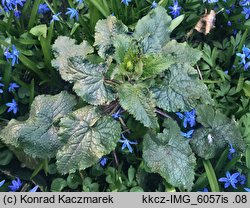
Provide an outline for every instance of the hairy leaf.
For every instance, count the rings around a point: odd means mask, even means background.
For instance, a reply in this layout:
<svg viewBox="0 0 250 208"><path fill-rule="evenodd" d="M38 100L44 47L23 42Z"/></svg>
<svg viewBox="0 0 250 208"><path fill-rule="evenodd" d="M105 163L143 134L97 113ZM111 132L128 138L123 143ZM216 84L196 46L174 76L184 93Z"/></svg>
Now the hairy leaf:
<svg viewBox="0 0 250 208"><path fill-rule="evenodd" d="M119 63L121 63L123 61L126 54L126 53L130 47L132 43L132 40L130 36L126 35L122 34L124 35L117 35L114 39L115 55L115 60Z"/></svg>
<svg viewBox="0 0 250 208"><path fill-rule="evenodd" d="M163 54L170 55L170 54L173 56L176 63L185 63L189 64L193 66L198 61L199 61L203 53L198 50L190 47L186 42L182 43L179 43L175 40L171 40L171 41L167 43L167 44L162 50Z"/></svg>
<svg viewBox="0 0 250 208"><path fill-rule="evenodd" d="M161 108L167 111L171 112L184 111L188 111L196 107L200 103L211 103L212 101L208 90L205 84L202 83L198 78L197 73L194 68L187 64L177 64L171 66L167 72L165 78L158 84L152 88L153 95L156 100L156 105Z"/></svg>
<svg viewBox="0 0 250 208"><path fill-rule="evenodd" d="M52 65L59 70L59 73L62 70L66 71L68 66L68 62L67 61L69 58L77 56L86 57L87 54L92 53L93 53L93 48L89 45L87 41L83 41L80 45L77 45L75 44L76 40L70 38L65 36L59 36L52 47L56 59L52 60Z"/></svg>
<svg viewBox="0 0 250 208"><path fill-rule="evenodd" d="M120 124L111 117L101 115L95 107L87 106L73 112L73 113L66 117L61 119L60 126L60 135L62 140L65 144L62 149L58 151L57 156L57 167L59 172L63 174L76 172L74 171L79 170L83 170L97 163L102 156L108 154L115 149L117 141L119 140L121 131Z"/></svg>
<svg viewBox="0 0 250 208"><path fill-rule="evenodd" d="M156 134L151 132L145 135L143 142L143 158L150 170L155 173L159 173L168 183L183 190L184 189L191 190L193 183L195 171L194 170L196 164L196 160L194 155L189 145L189 141L181 136L180 132L180 128L178 127L177 123L171 120L167 120L169 121L165 122L166 129L163 130L163 133Z"/></svg>
<svg viewBox="0 0 250 208"><path fill-rule="evenodd" d="M155 110L155 104L150 93L145 89L143 85L139 84L135 85L132 85L128 83L125 83L118 87L118 91L119 99L121 106L126 110L133 115L135 119L141 122L145 127L154 128L158 127L158 124L156 116L154 112Z"/></svg>
<svg viewBox="0 0 250 208"><path fill-rule="evenodd" d="M156 54L147 54L142 57L143 67L142 79L152 78L162 72L166 70L170 67L170 65L174 63L174 61L172 57L170 56L164 56Z"/></svg>
<svg viewBox="0 0 250 208"><path fill-rule="evenodd" d="M54 96L46 95L41 95L36 97L32 104L29 118L25 121L17 121L13 119L1 132L0 136L6 144L9 144L19 148L23 149L25 153L33 157L40 158L49 158L54 157L61 144L60 140L58 139L57 132L56 124L59 120L62 117L70 112L75 104L76 104L74 96L70 95L64 91L59 94Z"/></svg>
<svg viewBox="0 0 250 208"><path fill-rule="evenodd" d="M98 48L98 55L105 59L106 58L110 55L113 55L114 51L113 40L116 35L125 33L129 30L128 29L120 20L117 20L115 16L109 16L107 19L103 20L99 20L96 25L95 30L96 31L95 36L95 41L94 46L97 46Z"/></svg>
<svg viewBox="0 0 250 208"><path fill-rule="evenodd" d="M143 49L144 53L156 52L160 51L163 46L170 40L170 31L169 27L171 23L171 17L167 14L165 9L159 6L155 9L154 9L147 15L140 20L138 22L135 28L134 37L138 40L142 41Z"/></svg>
<svg viewBox="0 0 250 208"><path fill-rule="evenodd" d="M104 80L104 75L107 70L106 64L93 64L86 60L80 57L76 57L68 59L68 67L64 68L60 71L62 78L67 81L74 84L73 90L75 91L77 95L83 98L87 102L91 104L96 105L106 104L110 102L115 99L115 95L109 87L105 85Z"/></svg>
<svg viewBox="0 0 250 208"><path fill-rule="evenodd" d="M191 142L192 150L201 157L207 159L213 158L221 151L231 144L239 152L243 152L245 148L245 144L243 140L240 132L236 122L228 118L223 114L217 110L215 110L212 106L204 105L199 105L196 110L197 117L197 121L202 124L203 127L196 130L193 135Z"/></svg>

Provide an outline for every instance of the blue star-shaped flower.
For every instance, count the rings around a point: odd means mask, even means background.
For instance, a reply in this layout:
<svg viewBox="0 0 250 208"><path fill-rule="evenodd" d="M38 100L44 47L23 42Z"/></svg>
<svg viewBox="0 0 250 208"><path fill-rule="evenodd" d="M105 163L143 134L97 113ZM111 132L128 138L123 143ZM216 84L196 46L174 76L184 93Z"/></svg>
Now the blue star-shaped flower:
<svg viewBox="0 0 250 208"><path fill-rule="evenodd" d="M249 59L250 57L250 49L248 48L244 45L242 49L242 50L245 55L245 57Z"/></svg>
<svg viewBox="0 0 250 208"><path fill-rule="evenodd" d="M119 108L117 112L113 113L111 116L115 119L117 119L121 117L122 116L121 113L121 108Z"/></svg>
<svg viewBox="0 0 250 208"><path fill-rule="evenodd" d="M191 112L186 111L188 112L184 112L184 114L177 112L176 114L180 119L184 119L183 122L184 129L185 127L186 129L189 122L190 127L191 127L195 126L196 122L195 115L196 117L196 112L194 108L193 110L189 111Z"/></svg>
<svg viewBox="0 0 250 208"><path fill-rule="evenodd" d="M228 155L228 159L232 160L230 159L232 159L234 154L236 151L233 147L231 143L230 144L229 143L230 147Z"/></svg>
<svg viewBox="0 0 250 208"><path fill-rule="evenodd" d="M246 62L245 58L246 58L244 53L240 54L242 53L236 53L237 56L241 58L241 62L238 64L246 64Z"/></svg>
<svg viewBox="0 0 250 208"><path fill-rule="evenodd" d="M9 112L13 111L14 114L16 114L18 110L18 105L14 99L12 99L12 102L8 103L6 103L6 106L10 107L9 108L7 112Z"/></svg>
<svg viewBox="0 0 250 208"><path fill-rule="evenodd" d="M242 14L245 14L245 19L249 19L250 13L250 8L244 7L243 6L243 10Z"/></svg>
<svg viewBox="0 0 250 208"><path fill-rule="evenodd" d="M197 192L209 192L208 188L204 187L206 188L204 188L201 190Z"/></svg>
<svg viewBox="0 0 250 208"><path fill-rule="evenodd" d="M78 22L79 15L78 11L76 9L72 8L67 8L68 11L65 13L68 15L70 15L70 19L73 19L75 17Z"/></svg>
<svg viewBox="0 0 250 208"><path fill-rule="evenodd" d="M173 17L174 18L175 18L180 15L180 12L181 8L178 3L178 0L176 0L172 3L175 4L173 6L169 6L169 9L172 10L170 13Z"/></svg>
<svg viewBox="0 0 250 208"><path fill-rule="evenodd" d="M241 0L239 4L241 5L239 6L249 6L250 4L250 0Z"/></svg>
<svg viewBox="0 0 250 208"><path fill-rule="evenodd" d="M131 1L132 0L122 0L121 3L125 4L127 7Z"/></svg>
<svg viewBox="0 0 250 208"><path fill-rule="evenodd" d="M40 4L38 10L38 14L44 14L50 11L50 9L45 2L44 4Z"/></svg>
<svg viewBox="0 0 250 208"><path fill-rule="evenodd" d="M0 83L0 87L4 87L4 84ZM2 91L4 90L0 89L0 94L4 92ZM3 77L0 77L0 81L2 78Z"/></svg>
<svg viewBox="0 0 250 208"><path fill-rule="evenodd" d="M99 164L104 167L106 164L108 159L106 157L102 157L99 161Z"/></svg>
<svg viewBox="0 0 250 208"><path fill-rule="evenodd" d="M18 59L20 52L16 49L15 45L12 45L12 52L9 52L9 47L7 47L4 53L4 57L5 56L7 60L10 59L12 59L12 66L14 66L16 62L17 65L18 63Z"/></svg>
<svg viewBox="0 0 250 208"><path fill-rule="evenodd" d="M122 141L120 138L119 142L123 143L122 147L122 151L123 150L127 147L130 153L134 152L133 151L131 145L134 144L134 145L137 144L139 144L135 141L136 142L130 141L122 134L121 133L122 139Z"/></svg>
<svg viewBox="0 0 250 208"><path fill-rule="evenodd" d="M208 0L207 2L211 4L211 3L215 3L219 1L217 0Z"/></svg>
<svg viewBox="0 0 250 208"><path fill-rule="evenodd" d="M231 175L229 171L226 172L226 177L223 177L218 180L220 182L224 182L225 184L224 183L224 188L228 188L230 185L235 189L237 189L236 185L238 182L238 180L237 179L240 174L241 173L237 172Z"/></svg>
<svg viewBox="0 0 250 208"><path fill-rule="evenodd" d="M39 186L37 185L28 192L36 192Z"/></svg>
<svg viewBox="0 0 250 208"><path fill-rule="evenodd" d="M8 90L10 92L15 92L15 88L16 89L20 87L18 84L14 83L10 83Z"/></svg>
<svg viewBox="0 0 250 208"><path fill-rule="evenodd" d="M153 9L157 7L159 5L154 1L153 1L150 8Z"/></svg>
<svg viewBox="0 0 250 208"><path fill-rule="evenodd" d="M237 179L239 184L244 185L246 181L246 176L244 174L240 174Z"/></svg>
<svg viewBox="0 0 250 208"><path fill-rule="evenodd" d="M0 187L4 185L3 184L5 183L5 180L2 180L0 183Z"/></svg>
<svg viewBox="0 0 250 208"><path fill-rule="evenodd" d="M17 180L12 180L12 185L8 186L10 189L10 190L14 192L21 188L22 184L21 180L18 178L15 179Z"/></svg>
<svg viewBox="0 0 250 208"><path fill-rule="evenodd" d="M186 133L181 131L181 135L184 137L188 138L192 138L192 133L193 135L194 130L191 130Z"/></svg>
<svg viewBox="0 0 250 208"><path fill-rule="evenodd" d="M61 13L61 12L58 13L53 15L51 20L50 23L50 24L55 21L60 21L59 16Z"/></svg>
<svg viewBox="0 0 250 208"><path fill-rule="evenodd" d="M243 188L248 192L250 192L250 188Z"/></svg>
<svg viewBox="0 0 250 208"><path fill-rule="evenodd" d="M77 2L79 7L81 5L84 3L83 0L76 0L76 4Z"/></svg>

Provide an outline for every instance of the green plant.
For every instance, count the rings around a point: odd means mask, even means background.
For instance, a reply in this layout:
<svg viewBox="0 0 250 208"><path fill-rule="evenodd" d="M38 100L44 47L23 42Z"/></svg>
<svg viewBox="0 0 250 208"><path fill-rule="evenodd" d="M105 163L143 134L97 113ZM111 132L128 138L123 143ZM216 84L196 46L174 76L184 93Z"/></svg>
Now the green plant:
<svg viewBox="0 0 250 208"><path fill-rule="evenodd" d="M218 191L218 186L215 175L209 160L213 158L220 153L231 143L239 152L244 152L245 144L235 122L227 117L217 110L206 86L199 78L198 73L194 66L202 55L200 51L192 48L186 43L180 43L170 39L170 34L181 22L182 17L173 21L166 13L165 9L159 6L137 22L133 34L129 33L127 26L113 16L97 22L95 30L95 46L99 55L94 54L94 48L84 41L80 45L75 44L75 40L62 36L58 38L53 46L55 58L52 62L52 66L58 69L62 79L72 84L76 97L64 91L56 95L41 95L37 96L31 106L29 118L24 121L11 120L5 128L1 131L0 136L5 143L15 149L23 150L27 156L42 159L56 158L57 171L61 174L73 173L79 170L84 170L96 164L102 156L107 155L114 151L122 134L128 131L127 125L123 118L119 117L119 122L111 117L120 107L126 111L126 118L133 118L132 126L143 125L146 131L142 133L139 148L138 161L142 157L141 167L147 172L160 174L167 183L182 190L191 190L195 176L196 160L195 154L202 160L208 174L208 179L216 184L211 185L212 191ZM198 125L191 141L181 135L182 126L175 113L189 111L196 108ZM117 182L116 170L110 168L111 174L106 177L112 190L123 190L122 184ZM97 185L90 180L84 185L84 190L98 190ZM66 186L66 182L63 178L63 186L57 187L57 180L53 184L54 190L62 189ZM129 175L127 188L134 182ZM78 100L84 100L84 104Z"/></svg>

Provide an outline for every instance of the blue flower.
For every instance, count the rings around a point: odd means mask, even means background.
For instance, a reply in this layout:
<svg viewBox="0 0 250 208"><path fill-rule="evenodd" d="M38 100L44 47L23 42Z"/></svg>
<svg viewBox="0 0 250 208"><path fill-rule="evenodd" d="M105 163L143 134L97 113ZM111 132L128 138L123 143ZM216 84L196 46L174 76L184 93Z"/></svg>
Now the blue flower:
<svg viewBox="0 0 250 208"><path fill-rule="evenodd" d="M73 8L67 8L68 11L66 12L67 16L69 14L70 15L70 19L73 19L75 17L78 22L78 20L79 14L77 10Z"/></svg>
<svg viewBox="0 0 250 208"><path fill-rule="evenodd" d="M0 87L4 87L4 84L0 83ZM4 92L2 91L4 90L0 89L0 94ZM0 81L2 78L3 77L0 77Z"/></svg>
<svg viewBox="0 0 250 208"><path fill-rule="evenodd" d="M50 24L55 21L60 21L59 16L61 13L61 12L58 13L53 15L51 20L50 23Z"/></svg>
<svg viewBox="0 0 250 208"><path fill-rule="evenodd" d="M241 0L239 4L241 5L239 6L249 6L250 4L250 0Z"/></svg>
<svg viewBox="0 0 250 208"><path fill-rule="evenodd" d="M247 62L244 66L244 70L247 70L249 68L250 64L250 62Z"/></svg>
<svg viewBox="0 0 250 208"><path fill-rule="evenodd" d="M17 10L14 11L14 15L16 18L20 18L21 14L21 11Z"/></svg>
<svg viewBox="0 0 250 208"><path fill-rule="evenodd" d="M245 7L243 7L244 12L243 10L242 14L245 14L245 19L248 19L250 15L250 6L249 8Z"/></svg>
<svg viewBox="0 0 250 208"><path fill-rule="evenodd" d="M123 150L127 147L130 153L134 152L133 151L132 148L130 144L139 144L135 141L136 142L129 141L122 133L121 135L123 140L120 139L119 142L123 143L122 147L122 151Z"/></svg>
<svg viewBox="0 0 250 208"><path fill-rule="evenodd" d="M236 53L236 57L237 56L241 58L241 62L238 64L246 64L246 62L245 58L246 58L244 53L240 54L242 53Z"/></svg>
<svg viewBox="0 0 250 208"><path fill-rule="evenodd" d="M22 8L23 7L23 3L27 1L25 0L15 0L16 6L19 4Z"/></svg>
<svg viewBox="0 0 250 208"><path fill-rule="evenodd" d="M248 48L244 45L242 49L242 52L244 53L237 53L235 54L241 58L241 60L239 64L244 64L244 70L247 70L250 65L250 62L247 62L246 59L250 59L250 49Z"/></svg>
<svg viewBox="0 0 250 208"><path fill-rule="evenodd" d="M0 183L0 187L4 185L3 184L5 183L5 180L2 180Z"/></svg>
<svg viewBox="0 0 250 208"><path fill-rule="evenodd" d="M105 166L107 162L107 158L105 157L103 157L99 160L99 164L104 167Z"/></svg>
<svg viewBox="0 0 250 208"><path fill-rule="evenodd" d="M126 4L124 5L128 6L128 4L133 0L122 0L121 3Z"/></svg>
<svg viewBox="0 0 250 208"><path fill-rule="evenodd" d="M83 4L83 0L76 0L76 2L78 3L78 7L79 6Z"/></svg>
<svg viewBox="0 0 250 208"><path fill-rule="evenodd" d="M38 14L44 14L50 11L50 9L45 2L44 4L40 4L38 10Z"/></svg>
<svg viewBox="0 0 250 208"><path fill-rule="evenodd" d="M227 27L228 25L229 27L233 25L232 24L231 21L228 21L227 23Z"/></svg>
<svg viewBox="0 0 250 208"><path fill-rule="evenodd" d="M235 189L237 189L236 185L238 182L237 178L241 174L237 172L231 175L229 171L226 172L226 177L223 177L218 180L220 182L224 182L225 184L224 183L224 188L228 188L230 185Z"/></svg>
<svg viewBox="0 0 250 208"><path fill-rule="evenodd" d="M250 58L250 49L248 48L244 45L242 49L243 53L245 54L246 58Z"/></svg>
<svg viewBox="0 0 250 208"><path fill-rule="evenodd" d="M178 2L178 0L176 0L172 3L175 4L173 6L169 6L169 9L173 11L170 12L171 16L172 14L174 19L175 18L180 15L180 13L181 7L179 7Z"/></svg>
<svg viewBox="0 0 250 208"><path fill-rule="evenodd" d="M194 130L192 130L188 131L187 133L185 133L181 131L181 135L184 137L188 138L192 138L192 133L193 135Z"/></svg>
<svg viewBox="0 0 250 208"><path fill-rule="evenodd" d="M175 114L181 119L184 119L183 124L184 128L187 128L187 124L189 123L191 128L192 127L195 126L196 122L195 117L195 109L194 109L189 112L184 112L184 116L183 114L178 112L178 113Z"/></svg>
<svg viewBox="0 0 250 208"><path fill-rule="evenodd" d="M11 10L12 10L16 9L19 4L22 8L23 7L23 3L27 1L25 0L2 0L2 5L5 11L8 12Z"/></svg>
<svg viewBox="0 0 250 208"><path fill-rule="evenodd" d="M151 7L149 8L153 9L157 7L159 5L154 1L153 0Z"/></svg>
<svg viewBox="0 0 250 208"><path fill-rule="evenodd" d="M219 1L217 0L209 0L206 2L211 3L215 3Z"/></svg>
<svg viewBox="0 0 250 208"><path fill-rule="evenodd" d="M9 112L13 111L14 114L16 114L18 110L18 105L14 99L13 98L11 103L6 103L6 106L10 107L9 108L7 112Z"/></svg>
<svg viewBox="0 0 250 208"><path fill-rule="evenodd" d="M250 188L243 188L248 192L250 192Z"/></svg>
<svg viewBox="0 0 250 208"><path fill-rule="evenodd" d="M246 181L246 176L244 174L240 174L237 179L239 184L242 185L244 185Z"/></svg>
<svg viewBox="0 0 250 208"><path fill-rule="evenodd" d="M19 88L20 86L18 84L14 83L10 83L8 90L10 92L15 92L15 88Z"/></svg>
<svg viewBox="0 0 250 208"><path fill-rule="evenodd" d="M39 186L37 185L28 192L36 192Z"/></svg>
<svg viewBox="0 0 250 208"><path fill-rule="evenodd" d="M20 52L16 49L15 45L12 45L12 52L9 52L9 47L7 47L4 53L4 57L5 56L7 60L10 59L12 59L12 66L14 66L16 62L17 65L18 63L18 59Z"/></svg>
<svg viewBox="0 0 250 208"><path fill-rule="evenodd" d="M114 119L117 119L121 117L122 116L121 113L121 109L122 108L118 109L119 110L111 115Z"/></svg>
<svg viewBox="0 0 250 208"><path fill-rule="evenodd" d="M197 192L209 192L208 188L204 187L206 188L204 188L201 190Z"/></svg>
<svg viewBox="0 0 250 208"><path fill-rule="evenodd" d="M22 183L18 177L16 180L12 180L12 185L8 186L10 189L10 190L14 192L21 188L22 184Z"/></svg>
<svg viewBox="0 0 250 208"><path fill-rule="evenodd" d="M230 147L228 155L228 159L232 160L230 159L232 159L234 154L236 151L233 147L231 143L230 144L229 143Z"/></svg>

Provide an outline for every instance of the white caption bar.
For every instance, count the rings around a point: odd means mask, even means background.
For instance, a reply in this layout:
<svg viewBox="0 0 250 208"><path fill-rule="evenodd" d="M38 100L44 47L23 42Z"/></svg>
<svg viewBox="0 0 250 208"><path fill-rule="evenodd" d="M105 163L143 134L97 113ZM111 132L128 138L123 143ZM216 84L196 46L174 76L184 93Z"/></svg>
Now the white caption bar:
<svg viewBox="0 0 250 208"><path fill-rule="evenodd" d="M231 208L229 207L245 208L250 207L250 193L246 192L227 192L207 193L202 192L172 193L165 193L161 192L155 193L150 192L146 193L108 193L94 192L90 193L82 192L41 193L42 192L34 193L13 193L15 192L7 193L2 192L0 195L0 208L12 208L16 207L21 208L51 208L55 207L66 208L79 208L86 207L93 208L91 207L111 208L126 207L130 208L134 207L139 208L150 207L179 208L183 207L187 208L191 207L204 208L208 207L209 208Z"/></svg>

